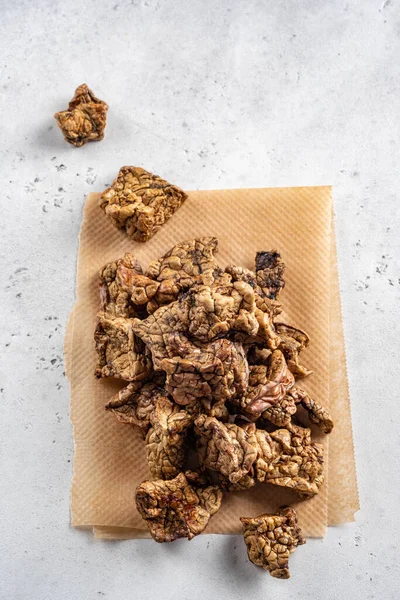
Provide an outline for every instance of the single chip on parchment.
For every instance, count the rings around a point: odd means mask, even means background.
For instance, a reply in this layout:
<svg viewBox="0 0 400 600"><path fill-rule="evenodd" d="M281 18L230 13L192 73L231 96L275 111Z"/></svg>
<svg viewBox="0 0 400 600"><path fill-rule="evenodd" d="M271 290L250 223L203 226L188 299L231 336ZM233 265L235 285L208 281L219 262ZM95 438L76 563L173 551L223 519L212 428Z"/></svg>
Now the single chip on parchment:
<svg viewBox="0 0 400 600"><path fill-rule="evenodd" d="M144 242L151 238L176 211L187 198L187 194L177 187L169 183L160 177L138 167L126 166L121 168L111 187L105 190L100 197L100 206L116 227L124 229L128 236L139 242Z"/></svg>
<svg viewBox="0 0 400 600"><path fill-rule="evenodd" d="M67 142L77 147L84 145L89 141L98 141L103 140L108 106L105 102L96 97L86 84L82 84L76 89L75 94L70 102L67 110L57 112L54 116Z"/></svg>

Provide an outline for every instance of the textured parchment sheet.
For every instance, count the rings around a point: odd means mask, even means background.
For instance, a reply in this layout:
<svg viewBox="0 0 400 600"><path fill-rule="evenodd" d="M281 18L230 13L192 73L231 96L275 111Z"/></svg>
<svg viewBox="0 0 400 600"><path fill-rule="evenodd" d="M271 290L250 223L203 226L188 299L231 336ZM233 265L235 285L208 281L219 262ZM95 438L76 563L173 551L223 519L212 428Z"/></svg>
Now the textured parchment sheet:
<svg viewBox="0 0 400 600"><path fill-rule="evenodd" d="M331 259L331 289L330 312L330 410L336 426L330 436L329 459L328 521L328 525L336 525L354 521L354 515L360 508L359 501L356 474L348 384L340 296L335 233L333 211L332 212Z"/></svg>
<svg viewBox="0 0 400 600"><path fill-rule="evenodd" d="M240 516L251 516L277 508L281 504L295 504L305 536L323 537L328 524L350 521L358 505L346 370L334 247L331 243L331 189L327 187L309 188L281 188L190 192L188 200L167 224L146 244L135 243L114 227L98 207L98 194L90 194L85 207L80 236L77 278L77 299L68 324L65 346L66 369L71 391L71 417L74 428L75 449L71 507L72 526L93 528L96 536L110 538L148 537L148 533L135 507L134 494L136 486L149 475L145 459L144 444L139 433L120 423L103 409L105 404L122 383L94 378L95 359L93 333L98 305L98 271L106 262L122 256L127 251L134 253L145 268L150 261L162 255L178 241L198 236L213 235L219 239L218 261L222 266L233 262L253 269L256 250L278 248L286 264L286 286L280 298L290 323L306 330L311 338L310 347L303 353L302 362L313 370L313 375L301 382L302 386L325 405L330 405L336 419L346 419L347 423L336 428L329 438L315 431L315 438L324 443L326 455L326 480L318 496L305 502L297 502L294 492L263 484L249 491L227 495L221 509L210 521L206 533L241 533ZM335 481L335 493L328 492L329 481ZM331 338L337 350L331 353ZM337 367L337 377L330 377Z"/></svg>

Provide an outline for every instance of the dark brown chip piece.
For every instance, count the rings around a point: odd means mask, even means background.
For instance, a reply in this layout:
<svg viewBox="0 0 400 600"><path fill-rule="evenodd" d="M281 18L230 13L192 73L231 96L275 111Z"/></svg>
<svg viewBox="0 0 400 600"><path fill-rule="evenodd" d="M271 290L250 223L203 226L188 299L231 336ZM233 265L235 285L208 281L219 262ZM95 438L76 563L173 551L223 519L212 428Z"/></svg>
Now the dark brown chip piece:
<svg viewBox="0 0 400 600"><path fill-rule="evenodd" d="M256 272L257 282L266 297L276 300L285 284L283 277L285 266L278 251L272 250L274 251L265 251L257 252L256 259Z"/></svg>

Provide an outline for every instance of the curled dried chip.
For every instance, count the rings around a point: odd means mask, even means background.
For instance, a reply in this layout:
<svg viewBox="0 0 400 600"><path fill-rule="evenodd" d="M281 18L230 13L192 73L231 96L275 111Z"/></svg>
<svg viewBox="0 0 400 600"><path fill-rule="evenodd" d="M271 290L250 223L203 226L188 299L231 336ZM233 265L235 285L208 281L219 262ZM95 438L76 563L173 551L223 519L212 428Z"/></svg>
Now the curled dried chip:
<svg viewBox="0 0 400 600"><path fill-rule="evenodd" d="M332 430L334 425L333 420L328 410L314 400L303 390L297 387L292 389L288 392L288 396L292 398L296 405L301 404L306 411L311 422L316 425L326 433L330 433Z"/></svg>
<svg viewBox="0 0 400 600"><path fill-rule="evenodd" d="M309 345L309 336L303 331L283 323L275 323L275 328L280 340L279 349L283 352L289 369L298 380L311 374L313 372L299 364L299 355L301 351Z"/></svg>
<svg viewBox="0 0 400 600"><path fill-rule="evenodd" d="M150 418L155 408L158 398L167 396L167 393L163 388L164 378L157 374L153 376L152 381L135 381L130 383L113 396L110 401L106 404L106 410L112 412L120 422L136 426L146 432L149 428L151 424Z"/></svg>
<svg viewBox="0 0 400 600"><path fill-rule="evenodd" d="M217 241L213 236L180 242L149 266L145 274L134 256L128 253L122 258L105 266L101 273L102 311L96 333L96 343L99 356L98 376L132 377L131 383L113 397L106 407L121 421L139 427L146 437L146 449L150 471L155 480L143 482L136 494L138 510L148 524L152 536L160 542L186 537L190 539L203 531L211 516L220 506L223 491L246 491L260 482L292 489L302 500L317 494L323 482L323 446L312 441L310 429L296 425L304 408L311 421L328 433L334 425L327 410L294 385L296 380L311 373L299 363L299 354L309 343L308 336L300 330L276 320L282 308L277 299L283 286L284 265L277 251L257 253L255 272L235 265L221 270L216 261ZM262 515L254 519L243 519L251 560L269 570L276 577L289 577L287 558L296 545L303 542L290 508L273 515ZM133 194L139 194L140 173L137 178L133 168L113 184L120 216L129 221ZM184 471L186 464L198 467L199 471ZM144 175L144 190L152 189Z"/></svg>
<svg viewBox="0 0 400 600"><path fill-rule="evenodd" d="M257 282L266 297L271 299L276 300L285 284L283 277L285 266L280 255L275 249L271 251L265 251L257 252L256 259L256 274Z"/></svg>
<svg viewBox="0 0 400 600"><path fill-rule="evenodd" d="M202 285L195 286L176 301L161 307L144 320L134 320L133 326L135 332L151 350L154 366L157 370L161 368L160 364L163 359L178 356L184 357L190 344L185 339L189 338L199 343L205 343L230 332L230 330L242 331L251 335L257 332L258 324L255 315L254 293L250 286L241 281L225 286L221 290Z"/></svg>
<svg viewBox="0 0 400 600"><path fill-rule="evenodd" d="M302 498L310 497L318 493L324 480L323 471L323 445L311 441L311 429L291 425L289 429L279 429L271 433L257 429L256 433L259 450L259 454L255 464L256 479L261 482L268 483L289 488L293 490Z"/></svg>
<svg viewBox="0 0 400 600"><path fill-rule="evenodd" d="M124 229L128 236L139 242L144 242L151 238L176 211L187 198L185 192L161 178L139 167L127 166L121 168L111 187L105 190L100 197L100 206L116 227Z"/></svg>
<svg viewBox="0 0 400 600"><path fill-rule="evenodd" d="M273 577L284 579L290 578L288 561L291 553L293 553L297 546L307 542L302 536L301 530L297 522L297 516L295 510L289 507L282 507L274 514L265 514L252 518L241 517L244 533L244 538L247 548L249 560L254 564L268 570Z"/></svg>
<svg viewBox="0 0 400 600"><path fill-rule="evenodd" d="M144 277L141 266L137 259L130 253L126 253L123 258L116 260L105 265L100 272L100 296L102 311L106 313L108 317L133 317L138 315L132 303L132 291L134 284L138 277ZM153 281L154 286L158 285Z"/></svg>
<svg viewBox="0 0 400 600"><path fill-rule="evenodd" d="M217 414L226 414L222 404L226 399L240 398L247 390L248 374L248 367L244 351L240 344L223 338L214 340L206 344L200 344L194 345L182 336L180 340L181 346L181 355L163 359L159 364L159 368L166 372L166 388L178 404L183 405L191 403L196 399L202 400L204 408L208 405L208 414L215 410Z"/></svg>
<svg viewBox="0 0 400 600"><path fill-rule="evenodd" d="M88 87L85 83L76 89L74 97L70 102L67 110L57 112L54 116L67 142L77 147L84 145L89 141L98 141L103 140L108 106L105 102L98 99Z"/></svg>
<svg viewBox="0 0 400 600"><path fill-rule="evenodd" d="M193 417L185 411L181 410L166 397L159 397L156 402L154 411L150 414L150 419L152 426L148 432L146 438L146 450L148 463L151 474L155 479L172 479L178 475L183 469L186 457L186 434L193 421Z"/></svg>
<svg viewBox="0 0 400 600"><path fill-rule="evenodd" d="M267 359L268 366L258 365L250 367L249 385L247 393L242 399L241 406L245 414L256 416L260 416L263 412L279 403L285 396L287 392L294 384L294 377L287 367L283 353L279 350L274 350Z"/></svg>
<svg viewBox="0 0 400 600"><path fill-rule="evenodd" d="M333 421L329 411L314 400L303 390L296 387L294 387L287 391L286 395L276 403L265 410L262 414L263 419L266 419L278 427L289 427L292 421L292 417L297 411L297 407L300 405L305 409L311 422L316 425L327 434L331 432L333 428Z"/></svg>
<svg viewBox="0 0 400 600"><path fill-rule="evenodd" d="M177 299L180 294L196 284L200 284L212 286L216 283L230 283L231 278L223 273L216 261L214 255L218 250L218 240L213 237L204 237L182 242L174 246L162 257L149 264L146 275L160 284L154 299L148 304L148 310L151 314L161 305L170 303Z"/></svg>
<svg viewBox="0 0 400 600"><path fill-rule="evenodd" d="M219 510L222 500L222 491L216 486L197 487L202 481L192 477L192 471L189 475L190 483L183 472L173 479L166 481L162 480L146 481L139 485L136 491L136 503L138 511L146 523L154 540L158 542L170 542L180 538L191 539L202 532L206 527L212 515Z"/></svg>
<svg viewBox="0 0 400 600"><path fill-rule="evenodd" d="M254 291L254 298L256 307L255 314L259 327L256 333L252 335L236 334L236 339L243 342L247 346L257 343L265 345L272 350L279 347L280 339L275 329L274 323L274 319L280 312L280 304L276 301L271 299L266 296L257 281L256 273L246 268L231 265L227 267L225 271L231 276L233 282L243 282L250 286Z"/></svg>
<svg viewBox="0 0 400 600"><path fill-rule="evenodd" d="M223 424L215 418L201 415L195 421L195 431L197 442L199 461L202 467L218 472L232 483L237 483L248 474L256 459L258 450L254 424L248 424L240 427L235 424Z"/></svg>
<svg viewBox="0 0 400 600"><path fill-rule="evenodd" d="M96 378L111 377L132 381L143 379L149 375L152 369L151 361L147 350L140 339L135 336L132 327L133 320L120 317L109 318L103 313L98 313L97 325L94 336L95 340L96 351L98 355L98 363L95 372Z"/></svg>

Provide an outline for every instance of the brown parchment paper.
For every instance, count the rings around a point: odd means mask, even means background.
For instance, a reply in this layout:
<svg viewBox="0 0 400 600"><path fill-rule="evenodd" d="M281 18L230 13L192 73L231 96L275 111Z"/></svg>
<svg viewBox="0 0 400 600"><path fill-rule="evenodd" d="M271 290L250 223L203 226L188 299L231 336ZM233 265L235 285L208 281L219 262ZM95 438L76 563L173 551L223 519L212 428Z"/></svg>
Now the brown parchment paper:
<svg viewBox="0 0 400 600"><path fill-rule="evenodd" d="M340 290L338 273L334 215L332 210L331 255L331 290L330 313L330 410L335 423L335 427L330 436L329 459L328 521L328 525L336 525L354 521L354 515L360 508L359 502L354 453L346 361L340 295Z"/></svg>
<svg viewBox="0 0 400 600"><path fill-rule="evenodd" d="M136 485L149 476L145 458L144 443L138 432L117 422L103 407L111 395L124 384L120 382L94 379L95 359L93 333L98 305L98 271L107 262L121 256L127 251L133 252L145 267L151 260L162 255L176 242L198 236L213 235L219 239L219 262L222 266L233 262L253 269L256 250L278 248L287 266L286 277L287 284L281 298L290 323L307 330L313 342L303 355L303 362L315 372L302 383L303 387L328 407L332 398L330 387L341 396L334 417L344 409L349 426L335 429L334 453L329 452L329 437L316 433L315 437L326 446L326 481L318 496L305 502L298 502L292 492L263 484L249 491L227 495L222 508L210 522L206 533L240 533L241 527L238 517L273 510L280 504L295 504L305 536L323 537L328 523L351 521L358 506L351 427L340 310L330 299L338 291L337 274L335 290L332 282L334 278L331 232L332 222L330 187L227 190L190 192L188 200L167 224L146 244L135 243L108 221L98 206L98 194L90 194L87 200L81 229L77 276L77 299L68 324L65 345L66 372L71 386L71 417L74 428L75 451L71 506L72 526L93 527L96 536L110 538L149 537L135 506L134 496ZM329 479L333 477L336 485L342 485L343 472L346 480L345 499L341 488L328 500ZM330 339L336 339L337 354L331 353ZM335 318L340 326L340 333L332 333ZM332 380L331 371L337 364L340 372Z"/></svg>

